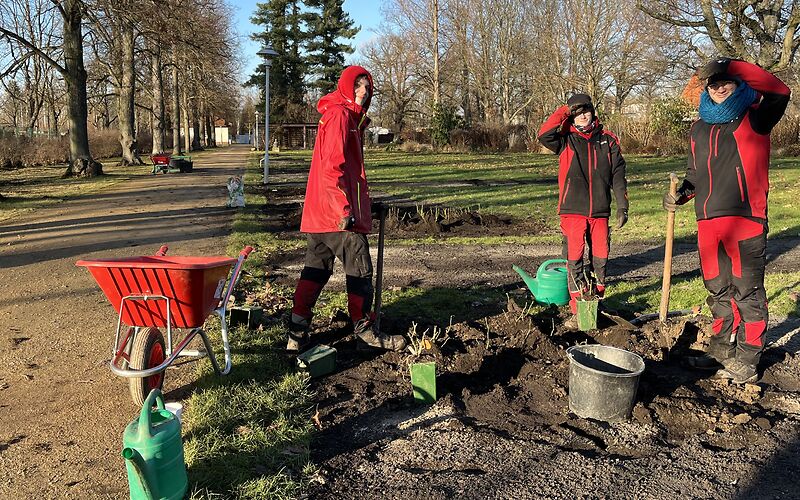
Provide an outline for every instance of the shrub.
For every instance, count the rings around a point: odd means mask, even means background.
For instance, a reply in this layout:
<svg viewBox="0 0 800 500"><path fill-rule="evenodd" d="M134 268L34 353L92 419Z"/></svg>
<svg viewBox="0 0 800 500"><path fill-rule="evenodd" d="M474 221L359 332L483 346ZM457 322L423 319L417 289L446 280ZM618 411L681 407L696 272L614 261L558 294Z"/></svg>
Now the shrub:
<svg viewBox="0 0 800 500"><path fill-rule="evenodd" d="M119 132L115 129L105 129L101 130L90 130L89 137L89 144L91 153L94 158L107 158L117 156L121 156L122 152L121 146L119 142Z"/></svg>
<svg viewBox="0 0 800 500"><path fill-rule="evenodd" d="M493 151L524 151L528 149L528 128L524 125L478 125L470 128L455 129L450 132L449 141L453 148L457 150L468 151L486 150Z"/></svg>
<svg viewBox="0 0 800 500"><path fill-rule="evenodd" d="M788 151L797 151L798 138L800 140L800 115L784 116L778 123L773 130L771 134L771 139L773 147L784 149Z"/></svg>
<svg viewBox="0 0 800 500"><path fill-rule="evenodd" d="M434 106L431 122L431 141L434 146L440 147L450 143L450 132L457 128L463 128L464 124L463 117L457 116L454 106L446 105L439 103Z"/></svg>
<svg viewBox="0 0 800 500"><path fill-rule="evenodd" d="M36 165L62 163L66 162L68 158L68 140L64 137L54 138L5 135L7 136L0 137L0 168L7 169L21 168Z"/></svg>
<svg viewBox="0 0 800 500"><path fill-rule="evenodd" d="M404 152L431 152L433 149L430 144L421 143L413 140L407 140L399 144L398 149Z"/></svg>

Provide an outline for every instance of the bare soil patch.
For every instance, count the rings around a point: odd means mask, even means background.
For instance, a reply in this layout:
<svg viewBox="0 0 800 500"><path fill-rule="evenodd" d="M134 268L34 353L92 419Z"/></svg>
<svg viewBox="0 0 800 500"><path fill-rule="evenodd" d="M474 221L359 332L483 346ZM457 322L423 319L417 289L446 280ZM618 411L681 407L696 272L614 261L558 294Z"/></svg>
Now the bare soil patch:
<svg viewBox="0 0 800 500"><path fill-rule="evenodd" d="M779 484L759 484L770 471L763 457L780 454L796 433L800 408L800 364L793 348L774 346L764 354L766 368L761 384L738 386L683 367L680 359L705 347L707 322L702 317L673 323L665 330L652 323L633 329L604 318L600 330L589 333L565 331L561 326L563 319L557 311L533 318L513 309L481 320L453 325L448 342L428 355L437 362L439 402L427 408L412 401L407 354L389 353L368 358L357 353L343 323L333 323L319 335L339 349L338 372L315 383L323 429L314 442L313 457L323 465L323 478L311 495L322 498L354 498L389 492L387 497L440 498L523 498L556 497L629 498L639 495L658 497L667 492L695 497L744 498L751 487L759 490L758 499L790 491L797 485L789 476ZM647 361L631 421L609 424L577 417L568 410L569 363L564 350L578 343L601 343L637 352ZM733 470L720 464L737 464Z"/></svg>

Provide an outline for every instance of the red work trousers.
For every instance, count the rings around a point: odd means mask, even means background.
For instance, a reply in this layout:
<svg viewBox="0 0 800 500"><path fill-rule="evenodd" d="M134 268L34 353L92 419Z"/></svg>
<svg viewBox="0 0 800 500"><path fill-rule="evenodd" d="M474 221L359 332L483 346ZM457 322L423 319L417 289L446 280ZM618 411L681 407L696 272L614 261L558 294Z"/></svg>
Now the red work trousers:
<svg viewBox="0 0 800 500"><path fill-rule="evenodd" d="M726 216L698 221L698 247L704 283L709 295L707 301L713 317L712 329L713 333L708 351L719 359L734 357L748 364L757 365L764 346L764 340L768 319L767 299L764 284L767 227L764 222L740 216Z"/></svg>
<svg viewBox="0 0 800 500"><path fill-rule="evenodd" d="M568 287L570 294L570 307L573 313L577 312L576 298L594 287L594 292L602 298L605 289L606 267L609 253L610 237L608 222L608 218L594 218L569 214L560 216L560 225L563 236L562 257L567 260L568 276ZM588 262L584 263L584 255L587 245L589 257Z"/></svg>

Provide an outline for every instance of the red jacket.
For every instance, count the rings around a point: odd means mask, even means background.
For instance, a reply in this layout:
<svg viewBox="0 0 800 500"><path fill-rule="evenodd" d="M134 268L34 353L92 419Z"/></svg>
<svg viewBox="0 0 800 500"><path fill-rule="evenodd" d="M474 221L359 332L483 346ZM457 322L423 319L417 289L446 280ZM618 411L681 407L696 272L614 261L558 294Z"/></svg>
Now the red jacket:
<svg viewBox="0 0 800 500"><path fill-rule="evenodd" d="M354 102L354 85L358 76L366 74L372 87L372 78L368 71L358 66L350 66L342 72L336 90L320 99L317 108L322 115L319 123L307 185L300 231L307 233L324 233L341 231L338 227L343 218L352 215L356 221L351 231L365 234L371 232L371 205L363 158L363 136L369 120L366 116L369 101L362 107Z"/></svg>
<svg viewBox="0 0 800 500"><path fill-rule="evenodd" d="M618 209L628 210L626 171L626 164L621 152L618 138L610 132L605 130L595 116L594 127L588 134L577 130L570 119L570 112L568 106L562 106L555 111L539 129L538 138L543 145L559 155L559 169L558 178L559 188L558 215L576 214L588 217L605 218L610 217L611 191L613 187Z"/></svg>
<svg viewBox="0 0 800 500"><path fill-rule="evenodd" d="M770 151L770 132L783 115L790 99L790 89L779 79L760 67L743 61L734 60L728 65L727 73L741 79L761 95L760 101L750 107L739 118L727 123L709 124L699 118L691 127L687 174L680 193L687 198L695 197L696 216L698 220L707 219L723 216L743 216L767 220L767 199L769 187L768 175Z"/></svg>

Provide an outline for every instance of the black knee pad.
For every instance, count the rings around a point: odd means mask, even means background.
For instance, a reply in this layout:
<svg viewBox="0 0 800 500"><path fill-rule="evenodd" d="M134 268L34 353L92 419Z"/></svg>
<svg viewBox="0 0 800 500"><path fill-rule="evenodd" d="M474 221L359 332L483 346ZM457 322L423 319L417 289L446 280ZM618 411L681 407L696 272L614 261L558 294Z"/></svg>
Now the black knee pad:
<svg viewBox="0 0 800 500"><path fill-rule="evenodd" d="M303 280L308 280L317 283L325 285L331 276L332 273L324 269L315 268L309 267L304 267L301 272L300 279Z"/></svg>

